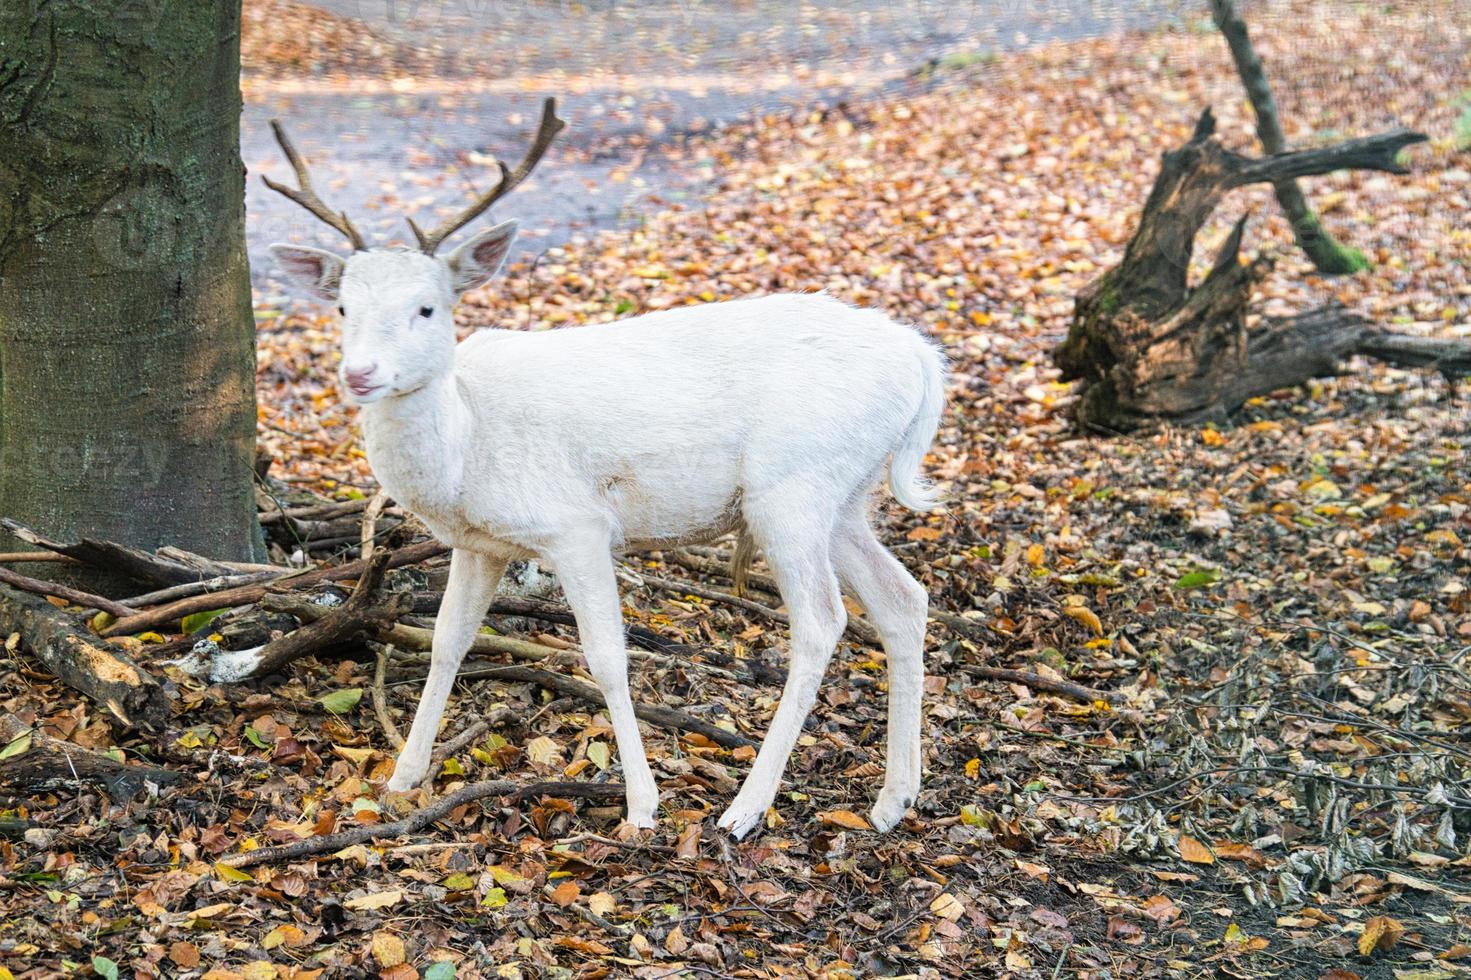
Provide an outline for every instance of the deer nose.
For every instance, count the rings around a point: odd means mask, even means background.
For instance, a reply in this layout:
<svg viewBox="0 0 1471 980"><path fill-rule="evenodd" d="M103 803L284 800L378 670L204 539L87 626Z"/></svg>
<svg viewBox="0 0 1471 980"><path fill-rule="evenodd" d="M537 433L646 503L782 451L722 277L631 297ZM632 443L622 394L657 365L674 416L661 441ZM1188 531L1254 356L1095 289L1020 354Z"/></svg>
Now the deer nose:
<svg viewBox="0 0 1471 980"><path fill-rule="evenodd" d="M360 394L374 387L372 379L378 368L378 364L374 363L364 367L344 368L344 378L349 388Z"/></svg>

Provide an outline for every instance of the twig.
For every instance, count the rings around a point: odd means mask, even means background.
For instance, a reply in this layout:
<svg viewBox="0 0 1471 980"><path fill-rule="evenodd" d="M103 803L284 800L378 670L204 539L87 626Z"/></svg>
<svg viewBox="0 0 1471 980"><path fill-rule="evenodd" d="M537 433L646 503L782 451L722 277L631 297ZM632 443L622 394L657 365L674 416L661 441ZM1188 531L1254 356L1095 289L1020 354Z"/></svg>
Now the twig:
<svg viewBox="0 0 1471 980"><path fill-rule="evenodd" d="M135 611L113 600L65 586L32 578L0 566L0 582L22 591L45 596L52 596L63 599L73 604L106 612L116 617L121 617L131 615Z"/></svg>
<svg viewBox="0 0 1471 980"><path fill-rule="evenodd" d="M769 621L786 625L790 623L787 614L764 604L730 593L712 589L693 583L662 578L637 570L638 575L644 583L663 590L682 595L687 594L739 608L755 614ZM881 646L881 640L875 627L860 617L848 614L845 630L857 642L871 646Z"/></svg>
<svg viewBox="0 0 1471 980"><path fill-rule="evenodd" d="M328 581L338 581L360 577L368 567L368 562L357 560L338 566L288 573L269 581L241 586L216 593L182 599L164 606L139 612L129 610L129 614L105 631L106 636L125 635L168 624L192 613L217 608L257 603L271 588L287 588L300 589ZM395 568L424 561L447 552L448 548L433 540L410 545L393 553L388 568Z"/></svg>
<svg viewBox="0 0 1471 980"><path fill-rule="evenodd" d="M123 600L122 604L134 613L148 606L251 584L267 582L280 577L280 571L266 572L247 572L176 585Z"/></svg>
<svg viewBox="0 0 1471 980"><path fill-rule="evenodd" d="M433 752L431 756L431 768L436 769L445 759L449 758L479 738L489 730L491 726L487 720L482 719L471 723L468 727L453 738L439 745Z"/></svg>
<svg viewBox="0 0 1471 980"><path fill-rule="evenodd" d="M553 843L558 847L568 847L589 841L613 847L635 851L647 851L667 855L674 855L678 852L676 847L656 844L640 839L629 841L622 841L593 833L583 833L571 837L560 839Z"/></svg>
<svg viewBox="0 0 1471 980"><path fill-rule="evenodd" d="M394 650L392 644L385 646L374 644L376 648L376 666L371 692L374 710L388 740L397 749L402 749L404 741L388 711L384 686L386 665Z"/></svg>
<svg viewBox="0 0 1471 980"><path fill-rule="evenodd" d="M1092 689L1064 680L1049 678L1036 673L968 664L957 664L958 669L969 675L981 678L1022 684L1034 689L1062 695L1086 703L1101 701L1107 703L1117 703L1120 699L1117 694Z"/></svg>
<svg viewBox="0 0 1471 980"><path fill-rule="evenodd" d="M0 552L0 564L17 563L46 562L76 563L76 559L61 554L44 552Z"/></svg>
<svg viewBox="0 0 1471 980"><path fill-rule="evenodd" d="M626 939L633 932L629 927L616 924L580 903L574 902L567 906L568 910L572 912L585 921L610 934ZM547 886L549 891L551 886Z"/></svg>
<svg viewBox="0 0 1471 980"><path fill-rule="evenodd" d="M366 561L373 555L377 521L389 501L389 497L386 490L379 488L365 508L360 535L360 557Z"/></svg>
<svg viewBox="0 0 1471 980"><path fill-rule="evenodd" d="M529 796L546 795L594 800L621 798L625 791L621 784L581 782L551 782L523 785L507 779L470 784L396 821L384 824L363 826L324 836L314 837L288 844L261 848L224 858L222 863L230 867L241 868L322 854L378 838L391 838L417 832L440 819L460 806L489 797L504 797L511 805Z"/></svg>
<svg viewBox="0 0 1471 980"><path fill-rule="evenodd" d="M463 670L458 676L460 680L483 679L496 679L535 684L552 691L600 706L607 706L602 692L594 685L551 671L517 665L496 665ZM640 719L659 727L698 734L725 748L756 746L752 740L669 707L636 701L634 705L634 714Z"/></svg>

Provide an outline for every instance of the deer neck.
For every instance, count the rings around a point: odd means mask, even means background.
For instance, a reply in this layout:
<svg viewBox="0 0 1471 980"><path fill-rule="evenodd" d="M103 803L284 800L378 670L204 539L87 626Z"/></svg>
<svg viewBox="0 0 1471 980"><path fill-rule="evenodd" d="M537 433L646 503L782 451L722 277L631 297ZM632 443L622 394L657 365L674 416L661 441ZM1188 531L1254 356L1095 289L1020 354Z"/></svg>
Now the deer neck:
<svg viewBox="0 0 1471 980"><path fill-rule="evenodd" d="M471 418L452 373L443 375L411 393L384 399L364 407L362 419L368 458L377 479L394 499L418 515L431 518L453 512L462 487L465 454Z"/></svg>

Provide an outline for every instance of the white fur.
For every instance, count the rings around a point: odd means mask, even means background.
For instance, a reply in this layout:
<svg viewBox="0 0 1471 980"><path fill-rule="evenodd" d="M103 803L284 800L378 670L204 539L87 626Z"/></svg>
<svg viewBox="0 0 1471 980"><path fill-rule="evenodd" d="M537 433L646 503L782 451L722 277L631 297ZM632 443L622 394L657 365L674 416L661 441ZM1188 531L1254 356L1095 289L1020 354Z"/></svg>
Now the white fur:
<svg viewBox="0 0 1471 980"><path fill-rule="evenodd" d="M889 730L886 779L871 814L880 831L895 826L918 793L926 593L878 541L866 520L866 500L887 466L894 495L911 508L934 504L918 473L944 406L944 358L916 332L872 310L852 308L823 294L789 294L660 312L603 326L532 333L486 330L456 346L451 315L457 292L493 275L515 229L504 225L482 233L445 260L393 249L358 252L345 262L314 250L274 246L287 271L319 296L340 279L344 372L357 372L369 460L382 486L454 549L449 584L435 633L431 672L389 788L404 791L422 782L455 674L509 560L535 555L551 562L576 618L587 665L606 698L627 785L628 820L652 827L658 798L630 701L620 604L610 552L705 540L732 531L748 533L765 553L791 616L791 666L782 699L747 781L719 823L739 838L766 814L846 620L839 586L858 597L882 635L889 662Z"/></svg>

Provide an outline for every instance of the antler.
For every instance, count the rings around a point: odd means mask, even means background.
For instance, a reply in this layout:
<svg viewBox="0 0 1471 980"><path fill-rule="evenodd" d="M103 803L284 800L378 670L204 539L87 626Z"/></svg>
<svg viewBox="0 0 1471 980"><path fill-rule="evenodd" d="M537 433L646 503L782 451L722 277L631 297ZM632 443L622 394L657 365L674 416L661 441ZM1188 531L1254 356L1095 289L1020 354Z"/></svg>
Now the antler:
<svg viewBox="0 0 1471 980"><path fill-rule="evenodd" d="M408 222L423 252L432 256L445 239L483 213L494 203L513 189L529 175L566 123L555 116L556 100L549 96L544 102L542 115L535 138L522 161L513 171L500 162L500 179L496 186L453 219L427 234L410 218Z"/></svg>
<svg viewBox="0 0 1471 980"><path fill-rule="evenodd" d="M307 166L295 149L278 120L273 119L270 123L277 141L296 173L299 189L293 189L277 183L266 177L261 178L267 186L303 207L319 219L345 235L356 251L365 251L368 245L344 212L335 212L319 198L312 186Z"/></svg>

